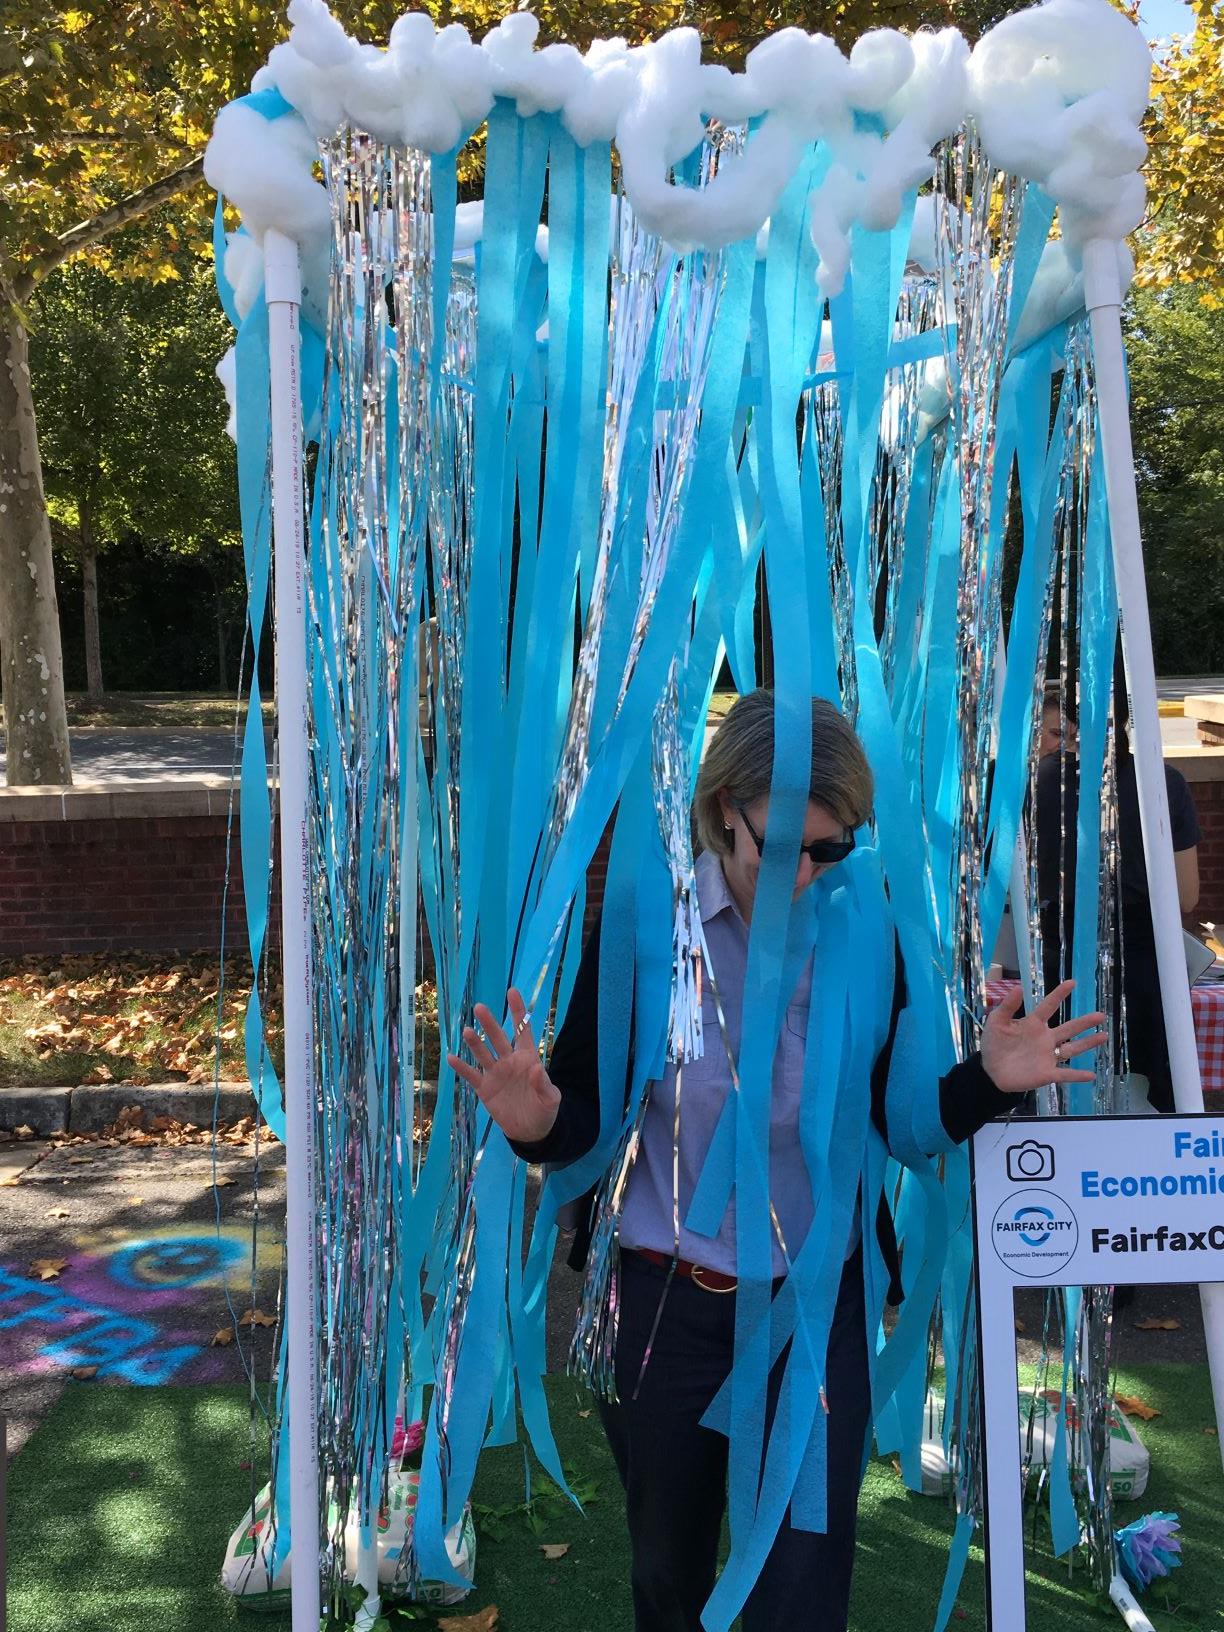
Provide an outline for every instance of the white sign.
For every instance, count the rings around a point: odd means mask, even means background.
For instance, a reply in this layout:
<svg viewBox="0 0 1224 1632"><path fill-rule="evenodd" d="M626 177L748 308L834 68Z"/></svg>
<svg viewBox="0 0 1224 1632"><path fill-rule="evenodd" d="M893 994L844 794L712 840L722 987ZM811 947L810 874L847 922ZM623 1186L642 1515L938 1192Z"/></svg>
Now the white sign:
<svg viewBox="0 0 1224 1632"><path fill-rule="evenodd" d="M991 1632L1023 1632L1025 1625L1022 1490L1015 1417L1017 1355L1013 1298L1016 1287L1223 1281L1224 1277L1224 1119L1205 1115L1017 1119L988 1124L972 1139L973 1213L978 1292L984 1463L987 1624Z"/></svg>

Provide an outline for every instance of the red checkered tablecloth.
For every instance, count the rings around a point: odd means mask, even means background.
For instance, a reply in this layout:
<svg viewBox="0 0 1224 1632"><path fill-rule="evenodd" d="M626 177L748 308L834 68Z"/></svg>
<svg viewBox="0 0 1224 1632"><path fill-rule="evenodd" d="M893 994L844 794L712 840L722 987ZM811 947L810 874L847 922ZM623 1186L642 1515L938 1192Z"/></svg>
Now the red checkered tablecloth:
<svg viewBox="0 0 1224 1632"><path fill-rule="evenodd" d="M1191 987L1192 1009L1204 1092L1224 1091L1224 983L1206 982ZM988 1001L993 1005L1018 983L1005 981L987 982Z"/></svg>

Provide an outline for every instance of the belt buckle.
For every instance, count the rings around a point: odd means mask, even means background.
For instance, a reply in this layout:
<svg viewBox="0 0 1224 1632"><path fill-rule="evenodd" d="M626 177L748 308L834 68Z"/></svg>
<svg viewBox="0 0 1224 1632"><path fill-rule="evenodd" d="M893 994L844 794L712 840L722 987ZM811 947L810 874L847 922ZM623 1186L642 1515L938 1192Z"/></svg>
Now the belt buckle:
<svg viewBox="0 0 1224 1632"><path fill-rule="evenodd" d="M707 1273L718 1273L709 1270L704 1266L693 1264L690 1270L690 1279L704 1291L717 1295L722 1295L736 1291L737 1282L734 1278L730 1286L720 1287L707 1284L701 1277Z"/></svg>

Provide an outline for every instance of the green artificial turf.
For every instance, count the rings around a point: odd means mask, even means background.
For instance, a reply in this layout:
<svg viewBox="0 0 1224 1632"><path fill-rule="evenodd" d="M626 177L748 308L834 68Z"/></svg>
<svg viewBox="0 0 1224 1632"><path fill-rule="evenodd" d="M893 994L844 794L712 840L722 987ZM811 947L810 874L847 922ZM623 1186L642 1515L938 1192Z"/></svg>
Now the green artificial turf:
<svg viewBox="0 0 1224 1632"><path fill-rule="evenodd" d="M74 1383L11 1467L8 1546L10 1632L215 1632L240 1625L250 1632L281 1632L290 1624L284 1610L260 1615L238 1609L216 1584L227 1539L250 1499L251 1456L244 1391L233 1387L128 1388ZM632 1632L624 1510L615 1473L594 1412L569 1381L548 1380L559 1451L593 1491L586 1517L546 1504L540 1532L534 1534L523 1511L523 1455L518 1447L490 1450L482 1460L473 1499L487 1512L478 1548L478 1590L450 1616L497 1604L502 1632ZM1154 1461L1144 1501L1119 1511L1119 1524L1158 1507L1181 1514L1187 1561L1166 1589L1149 1592L1144 1603L1159 1632L1224 1632L1224 1553L1219 1530L1224 1487L1206 1367L1155 1365L1120 1375L1119 1386L1164 1413L1141 1429ZM855 1632L922 1632L931 1626L941 1589L950 1519L942 1501L908 1494L887 1460L869 1468L863 1495L852 1627ZM1099 1611L1081 1567L1069 1583L1065 1569L1042 1552L1039 1540L1028 1579L1029 1632L1063 1632L1110 1623ZM953 1632L983 1629L981 1554L975 1549L966 1572ZM541 1542L570 1543L563 1559L545 1560Z"/></svg>

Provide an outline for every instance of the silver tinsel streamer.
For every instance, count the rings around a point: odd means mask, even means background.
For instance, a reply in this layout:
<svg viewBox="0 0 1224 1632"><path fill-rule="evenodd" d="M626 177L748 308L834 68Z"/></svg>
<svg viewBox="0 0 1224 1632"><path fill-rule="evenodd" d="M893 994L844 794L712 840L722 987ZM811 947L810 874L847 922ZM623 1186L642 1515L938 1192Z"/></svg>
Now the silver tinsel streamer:
<svg viewBox="0 0 1224 1632"><path fill-rule="evenodd" d="M1031 1477L1035 1419L1042 1393L1061 1390L1063 1347L1071 1351L1067 1401L1068 1462L1092 1579L1099 1587L1107 1584L1113 1571L1113 1523L1109 1468L1109 1416L1113 1406L1111 1378L1112 1287L1086 1287L1081 1294L1053 1290L1047 1294L1040 1360L1029 1406L1025 1461L1026 1478ZM1081 322L1070 330L1053 437L1061 456L1054 520L1055 543L1043 603L1034 692L1028 805L1035 810L1047 654L1054 643L1059 665L1058 705L1062 731L1075 708L1069 689L1082 643L1084 562L1096 422L1095 391L1087 326ZM1121 1007L1115 951L1120 880L1117 829L1116 747L1111 712L1100 791L1102 833L1096 942L1098 951L1096 1006L1113 1015ZM1031 821L1027 838L1030 922L1016 927L1028 936L1039 979L1045 953L1041 925L1035 828ZM1099 1049L1092 1107L1098 1115L1117 1110L1120 1083L1115 1046ZM1065 878L1078 839L1065 823L1067 779L1076 775L1074 755L1059 755L1059 875ZM1068 1108L1063 1090L1055 1085L1041 1092L1039 1108L1044 1114L1064 1114ZM1071 948L1064 937L1067 916L1060 914L1056 973L1061 980L1071 971ZM1035 1482L1039 1495L1051 1475L1043 1466Z"/></svg>
<svg viewBox="0 0 1224 1632"><path fill-rule="evenodd" d="M660 324L660 377L671 389L671 409L656 411L638 601L618 694L618 706L627 692L656 601L682 511L710 353L710 343L725 279L723 253L699 251L664 264L662 245L638 228L621 199L619 252L612 270L611 367L599 557L573 695L560 792L571 809L584 777L579 751L587 753L608 581L607 557L617 513L621 454L629 406L645 360L644 332L630 348L621 329L632 317ZM677 1183L684 1062L704 1052L701 1016L702 935L693 865L690 813L692 774L681 726L680 658L675 659L654 718L652 732L652 784L673 890L673 954L667 1056L676 1066L673 1184ZM613 1358L618 1320L616 1228L640 1133L649 1085L631 1125L624 1130L609 1175L597 1194L594 1228L571 1346L569 1368L604 1398L615 1398ZM743 131L719 128L712 131L702 156L700 185L709 184L721 157L742 147ZM678 1196L673 1193L673 1216L679 1242ZM553 821L559 821L563 807L559 797Z"/></svg>
<svg viewBox="0 0 1224 1632"><path fill-rule="evenodd" d="M983 1013L985 964L979 910L980 860L986 844L986 777L991 751L996 637L1000 624L1001 544L992 552L989 545L998 399L1006 358L1013 255L1024 193L1020 180L992 170L972 127L948 142L936 168L942 171L942 191L936 213L937 268L944 292L946 340L955 322L955 343L945 345L961 503L961 571L957 618L957 644L961 782L953 857L952 899L957 903L952 966L945 971L956 1020L954 1034L962 1058L976 1048Z"/></svg>
<svg viewBox="0 0 1224 1632"><path fill-rule="evenodd" d="M873 491L871 587L877 605L880 575L886 588L880 654L885 683L892 693L898 665L898 646L903 639L907 644L921 640L921 616L906 630L898 629L899 597L903 571L926 578L926 560L917 563L907 558L913 536L909 529L915 459L925 431L924 408L928 387L928 367L913 364L891 371L885 403L878 462ZM941 324L941 302L938 281L928 276L911 276L901 290L895 331L898 340L928 332ZM942 432L936 434L927 515L917 542L929 552L933 514L946 438Z"/></svg>
<svg viewBox="0 0 1224 1632"><path fill-rule="evenodd" d="M432 754L428 766L430 840L439 895L438 1020L440 1035L458 1047L460 1027L472 1010L474 958L462 993L450 990L448 974L462 931L459 771L463 660L468 636L467 615L472 543L474 429L473 425L477 306L475 281L468 271L455 268L446 308L441 380L431 421L429 492L429 559L432 617L427 645L426 681ZM476 1097L467 1085L454 1078L448 1182L435 1227L436 1263L447 1266L447 1281L426 1288L442 1303L434 1315L433 1391L432 1408L440 1449L444 1507L447 1500L448 1436L460 1342L475 1273L476 1217L470 1201L478 1162Z"/></svg>
<svg viewBox="0 0 1224 1632"><path fill-rule="evenodd" d="M334 228L317 513L313 518L310 599L315 784L310 808L318 980L321 1399L324 1522L333 1597L352 1566L344 1536L379 1503L389 1453L389 1414L404 1396L401 1305L427 1299L445 1512L452 1429L464 1420L454 1394L457 1362L476 1274L477 1100L455 1084L432 1240L405 1271L401 1202L420 1178L414 1133L425 1119L414 1048L418 899L416 832L435 892L429 899L443 1045L453 1047L471 1006L481 941L456 975L482 902L462 897L460 742L472 567L476 276L459 266L451 272L442 336L436 336L430 158L347 131L324 149ZM934 369L923 361L890 369L876 453L864 563L883 672L899 728L934 729L918 685L934 638L921 594L902 617L902 583L934 583L931 535L942 475L954 472L960 547L956 610L956 732L951 795L937 813L952 833L946 877L926 877L943 948L951 1033L959 1056L976 1047L984 995L981 911L1003 548L989 533L998 506L995 433L1023 185L990 169L971 130L940 151L936 183L938 273L908 278L895 319L896 341L943 328L951 419L931 430ZM629 696L673 555L702 424L702 399L725 279L721 252L678 255L639 225L622 196L614 225L598 534L577 602L583 625L568 698L562 675L563 751L531 878L543 877L579 801L604 729ZM650 748L655 810L672 889L672 989L666 1053L676 1072L673 1178L678 1164L684 1066L708 1046L723 1046L739 1086L696 901L690 822L692 710L710 675L688 675L697 608L691 609L653 716ZM1086 337L1072 332L1054 435L1064 453L1039 648L1043 667L1052 638L1065 676L1078 660L1094 407ZM1109 1289L1088 1289L1066 1340L1073 1350L1076 1479L1095 1571L1109 1564L1108 1441ZM845 434L837 380L809 386L796 429L821 478L835 658L843 707L857 717L859 686L853 580L841 527ZM617 1226L650 1089L647 1084L601 1186L569 1364L599 1393L612 1398L617 1314ZM958 1506L978 1510L977 1407L972 1385L948 1403ZM1111 734L1104 777L1100 944L1113 949L1118 878L1116 768ZM712 130L700 169L703 186L743 132ZM1115 1106L1115 1062L1104 1059L1093 1094L1097 1111ZM918 460L933 437L927 516L916 517ZM640 387L655 392L642 442L628 436ZM1034 845L1030 835L1031 943L1041 969ZM530 997L535 1007L561 937L571 923L564 911ZM720 1039L701 1035L703 982L712 988ZM1108 1006L1121 975L1109 951L1101 969L1100 998ZM748 459L756 431L743 409L734 451ZM1064 1300L1049 1300L1047 1363ZM919 787L924 816L937 810L938 789ZM410 1552L400 1573L415 1585Z"/></svg>
<svg viewBox="0 0 1224 1632"><path fill-rule="evenodd" d="M854 601L853 580L845 556L841 505L844 429L840 392L836 381L825 381L805 394L807 411L804 416L805 434L815 437L823 503L831 605L833 609L834 633L842 705L851 722L857 718L857 680L854 655L853 615Z"/></svg>
<svg viewBox="0 0 1224 1632"><path fill-rule="evenodd" d="M404 749L416 730L415 581L425 514L415 500L426 405L416 384L429 344L416 291L428 284L432 258L427 225L429 162L423 155L395 153L360 133L344 133L323 152L333 209L334 243L320 458L323 490L340 498L315 513L309 580L310 622L320 638L312 656L316 778L310 815L313 855L319 1109L321 1273L320 1450L331 1598L360 1565L345 1555L352 1508L363 1525L372 1522L382 1496L390 1436L388 1409L401 1390L403 1354L389 1345L393 1322L387 1287L399 1288L399 1148L412 1144L413 994L401 984L401 792ZM400 328L394 360L387 346L386 288L410 320Z"/></svg>
<svg viewBox="0 0 1224 1632"><path fill-rule="evenodd" d="M605 419L599 532L584 629L578 655L564 745L544 851L545 864L553 854L585 783L591 752L591 731L611 575L617 552L617 529L621 499L621 469L632 407L669 269L674 260L657 236L642 229L622 192L618 197L610 272L609 349L609 381Z"/></svg>
<svg viewBox="0 0 1224 1632"><path fill-rule="evenodd" d="M672 411L657 414L638 607L620 688L621 699L628 689L667 565L683 505L710 356L710 343L724 283L724 254L695 251L675 265L667 295L661 376L672 388ZM688 749L681 732L681 672L687 665L688 645L674 661L654 719L652 780L673 889L673 978L667 1058L678 1064L703 1053L698 968L700 925L693 865L690 813L692 778ZM706 186L717 171L719 156L740 146L741 132L723 132L704 149L701 180Z"/></svg>

